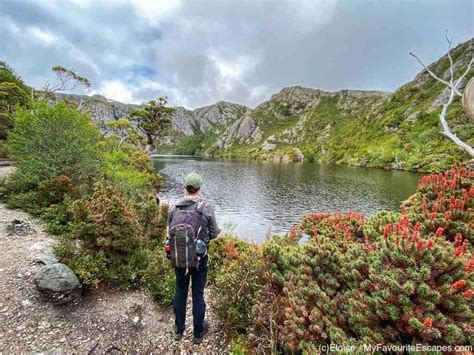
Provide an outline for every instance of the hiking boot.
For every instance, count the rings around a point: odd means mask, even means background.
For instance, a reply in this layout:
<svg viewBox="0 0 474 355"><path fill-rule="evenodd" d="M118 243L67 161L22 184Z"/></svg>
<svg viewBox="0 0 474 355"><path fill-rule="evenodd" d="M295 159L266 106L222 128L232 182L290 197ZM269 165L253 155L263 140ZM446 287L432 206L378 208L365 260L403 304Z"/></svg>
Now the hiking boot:
<svg viewBox="0 0 474 355"><path fill-rule="evenodd" d="M174 332L174 340L176 341L180 341L183 337L183 333L185 332L181 331L181 332L177 330L176 326L175 325Z"/></svg>
<svg viewBox="0 0 474 355"><path fill-rule="evenodd" d="M197 345L202 343L204 338L209 329L209 324L206 320L204 323L203 330L200 337L198 337L194 336L193 341L193 343Z"/></svg>

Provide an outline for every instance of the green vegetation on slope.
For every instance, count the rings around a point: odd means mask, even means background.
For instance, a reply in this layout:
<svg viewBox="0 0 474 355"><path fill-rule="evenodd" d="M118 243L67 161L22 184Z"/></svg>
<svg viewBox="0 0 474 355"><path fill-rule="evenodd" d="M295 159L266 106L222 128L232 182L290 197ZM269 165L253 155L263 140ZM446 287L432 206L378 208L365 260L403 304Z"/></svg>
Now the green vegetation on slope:
<svg viewBox="0 0 474 355"><path fill-rule="evenodd" d="M291 92L292 88L285 89L270 100L253 110L252 116L261 132L261 139L251 139L244 142L232 137L225 147L219 148L217 143L220 134L198 132L196 136L175 139L176 145L166 147L167 152L208 155L220 157L231 157L261 159L272 159L286 155L296 160L295 147L303 153L306 161L332 162L350 165L433 172L442 170L468 159L468 155L443 134L439 118L445 86L429 76L426 72L422 72L411 82L406 84L390 95L359 93L345 90L334 93L321 93L310 103L301 100ZM464 114L460 98L456 98L450 107L447 116L451 128L462 140L474 145L474 126ZM455 77L464 72L471 57L474 39L453 48L451 54L455 64ZM446 78L449 72L449 58L445 56L429 66L438 76ZM301 92L314 94L317 90L295 87ZM474 68L466 77L467 81L474 74ZM290 94L284 95L285 90L290 90Z"/></svg>

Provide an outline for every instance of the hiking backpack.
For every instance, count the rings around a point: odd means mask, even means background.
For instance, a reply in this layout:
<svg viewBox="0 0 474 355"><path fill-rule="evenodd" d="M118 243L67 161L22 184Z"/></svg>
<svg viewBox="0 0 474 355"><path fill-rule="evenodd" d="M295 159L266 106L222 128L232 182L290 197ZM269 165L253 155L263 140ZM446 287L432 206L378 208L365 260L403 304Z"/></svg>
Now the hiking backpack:
<svg viewBox="0 0 474 355"><path fill-rule="evenodd" d="M202 212L202 206L205 202L201 200L194 204L194 208L186 209L177 208L174 212L169 228L169 237L167 242L170 260L173 266L179 269L197 268L200 260L205 254L198 255L196 248L199 244L200 248L204 244L203 237L207 230L207 221Z"/></svg>

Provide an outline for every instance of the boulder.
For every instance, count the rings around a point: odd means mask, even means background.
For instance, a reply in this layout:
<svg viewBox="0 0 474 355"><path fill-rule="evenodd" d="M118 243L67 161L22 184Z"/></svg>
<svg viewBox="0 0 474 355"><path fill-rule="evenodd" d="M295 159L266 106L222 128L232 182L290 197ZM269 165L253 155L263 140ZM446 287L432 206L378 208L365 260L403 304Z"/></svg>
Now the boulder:
<svg viewBox="0 0 474 355"><path fill-rule="evenodd" d="M46 254L48 255L42 255L33 260L33 263L41 265L46 265L55 264L59 262L59 261L55 256Z"/></svg>
<svg viewBox="0 0 474 355"><path fill-rule="evenodd" d="M37 273L34 280L39 291L49 298L55 303L62 304L73 302L78 300L80 296L80 283L77 277L71 269L65 265L60 263L55 263L53 264L47 264L41 267Z"/></svg>

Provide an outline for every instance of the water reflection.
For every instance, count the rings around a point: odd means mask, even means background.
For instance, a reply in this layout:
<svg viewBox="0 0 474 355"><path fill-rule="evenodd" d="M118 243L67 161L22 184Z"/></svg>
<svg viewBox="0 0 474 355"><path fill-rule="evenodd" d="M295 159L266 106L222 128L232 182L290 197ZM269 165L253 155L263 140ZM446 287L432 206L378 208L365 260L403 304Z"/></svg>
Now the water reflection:
<svg viewBox="0 0 474 355"><path fill-rule="evenodd" d="M311 211L324 211L331 212L355 210L368 216L379 210L385 209L394 210L398 209L400 202L413 193L420 175L414 173L331 165L288 163L290 164L277 164L270 162L208 160L188 157L153 157L154 167L165 176L165 186L160 193L161 198L174 202L183 194L182 182L187 174L194 171L203 176L203 194L215 204L218 222L222 225L228 222L237 223L236 232L241 236L250 238L258 242L263 240L269 227L276 233L286 232L291 225L299 222L304 213Z"/></svg>

